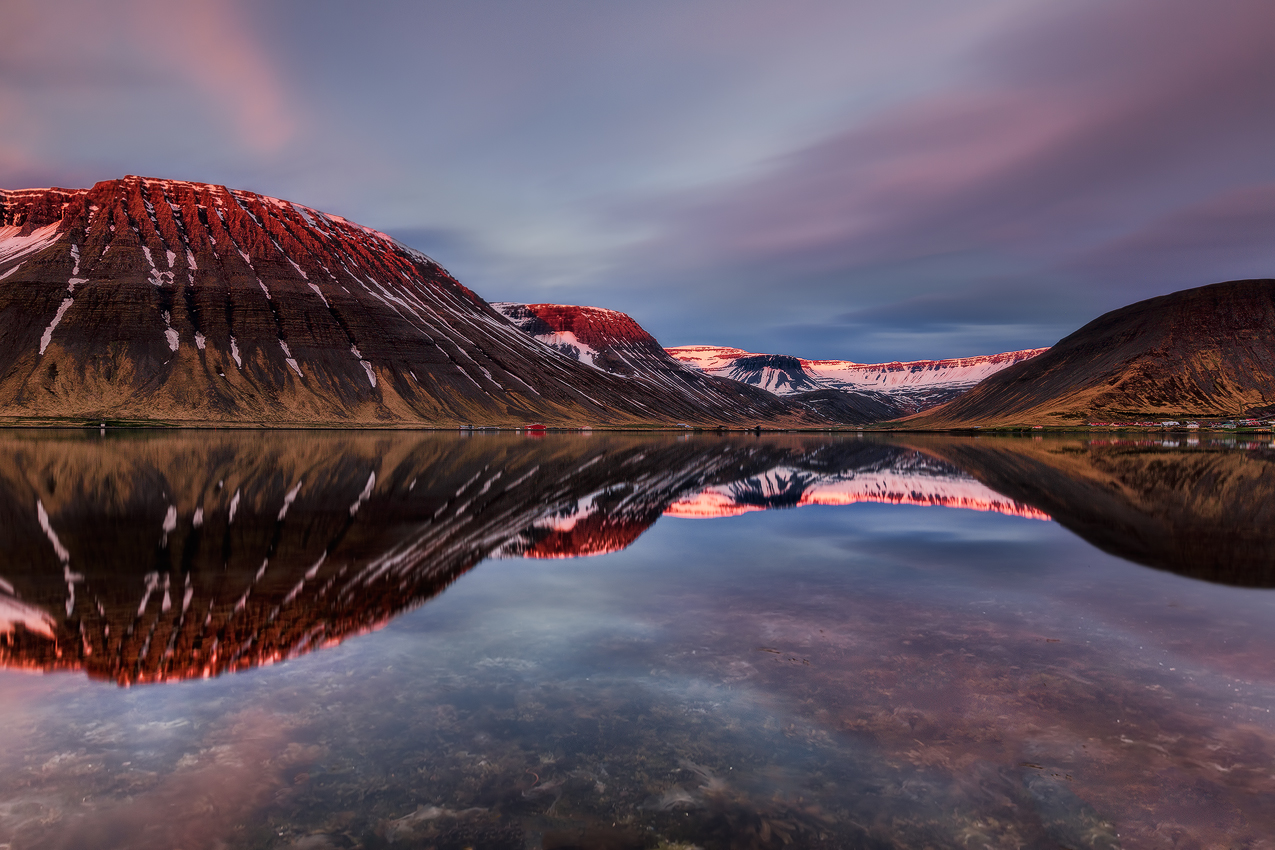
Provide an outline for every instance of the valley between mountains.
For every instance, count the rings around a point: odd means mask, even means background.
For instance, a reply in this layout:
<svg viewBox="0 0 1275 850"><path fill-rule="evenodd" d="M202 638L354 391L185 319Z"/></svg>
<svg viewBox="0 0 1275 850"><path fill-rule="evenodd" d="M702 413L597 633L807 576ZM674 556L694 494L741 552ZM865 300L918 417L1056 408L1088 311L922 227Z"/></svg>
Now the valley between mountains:
<svg viewBox="0 0 1275 850"><path fill-rule="evenodd" d="M112 423L260 427L519 427L535 422L551 427L827 428L873 425L925 430L988 425L1078 425L1094 417L1236 416L1275 407L1275 280L1215 284L1140 302L1097 319L1052 347L933 361L862 364L698 345L665 349L630 316L601 307L487 302L451 276L438 262L370 228L291 202L215 185L129 176L83 189L0 190L0 422L11 425Z"/></svg>

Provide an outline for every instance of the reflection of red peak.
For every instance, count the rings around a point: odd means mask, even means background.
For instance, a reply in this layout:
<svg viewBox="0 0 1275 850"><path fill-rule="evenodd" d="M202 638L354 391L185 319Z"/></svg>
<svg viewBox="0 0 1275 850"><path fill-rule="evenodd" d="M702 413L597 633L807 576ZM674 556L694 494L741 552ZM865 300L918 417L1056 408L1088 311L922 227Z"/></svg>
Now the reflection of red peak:
<svg viewBox="0 0 1275 850"><path fill-rule="evenodd" d="M147 598L140 612L127 602L105 606L96 618L91 610L76 621L59 622L49 634L23 621L0 632L0 667L42 672L82 670L89 678L116 682L120 686L211 677L272 664L341 643L350 638L378 630L395 617L436 595L479 559L472 556L449 570L413 583L405 594L398 581L377 581L358 586L334 571L334 575L323 574L318 582L302 583L298 594L265 593L244 596L244 605L209 604L206 617L191 617L178 607L163 608L157 598Z"/></svg>
<svg viewBox="0 0 1275 850"><path fill-rule="evenodd" d="M530 548L520 553L524 557L541 559L569 558L605 554L622 550L632 544L653 522L626 518L612 518L600 513L593 513L571 523L555 528Z"/></svg>
<svg viewBox="0 0 1275 850"><path fill-rule="evenodd" d="M716 489L709 489L696 494L681 498L672 503L665 512L666 516L697 519L704 518L722 518L736 516L755 511L766 510L764 506L741 504L729 494Z"/></svg>

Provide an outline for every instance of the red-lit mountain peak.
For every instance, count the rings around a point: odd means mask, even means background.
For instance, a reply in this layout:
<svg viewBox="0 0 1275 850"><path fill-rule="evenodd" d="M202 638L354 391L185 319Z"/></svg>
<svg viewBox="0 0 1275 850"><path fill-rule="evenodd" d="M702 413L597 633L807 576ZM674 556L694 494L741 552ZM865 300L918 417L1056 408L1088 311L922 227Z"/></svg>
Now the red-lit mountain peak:
<svg viewBox="0 0 1275 850"><path fill-rule="evenodd" d="M572 332L585 344L601 348L613 345L618 341L649 343L656 343L656 339L628 315L622 312L598 307L550 304L527 304L526 309L557 332Z"/></svg>
<svg viewBox="0 0 1275 850"><path fill-rule="evenodd" d="M626 313L597 307L553 304L524 304L509 302L493 302L493 306L523 330L545 344L571 358L606 371L626 375L674 370L682 372L685 368L666 352L654 337Z"/></svg>

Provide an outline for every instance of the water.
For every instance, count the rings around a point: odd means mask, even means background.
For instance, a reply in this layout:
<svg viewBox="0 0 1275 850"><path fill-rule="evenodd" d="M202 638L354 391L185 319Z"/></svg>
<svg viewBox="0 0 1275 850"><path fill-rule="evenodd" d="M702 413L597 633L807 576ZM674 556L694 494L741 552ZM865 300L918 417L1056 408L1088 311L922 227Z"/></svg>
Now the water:
<svg viewBox="0 0 1275 850"><path fill-rule="evenodd" d="M0 722L0 848L298 848L1275 847L1275 614L1274 453L1266 441L1183 444L919 437L523 436L358 433L99 435L11 432L0 438Z"/></svg>

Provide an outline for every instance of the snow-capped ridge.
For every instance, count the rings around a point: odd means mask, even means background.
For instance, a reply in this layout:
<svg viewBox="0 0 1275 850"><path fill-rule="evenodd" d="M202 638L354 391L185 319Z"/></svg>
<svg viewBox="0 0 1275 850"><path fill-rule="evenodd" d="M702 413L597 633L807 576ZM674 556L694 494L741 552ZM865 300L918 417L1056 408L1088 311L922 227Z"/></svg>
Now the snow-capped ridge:
<svg viewBox="0 0 1275 850"><path fill-rule="evenodd" d="M820 390L874 392L896 400L911 410L920 410L945 402L1005 368L1045 353L1046 348L1030 349L993 354L935 360L897 361L869 364L830 359L815 360L781 355L759 354L732 347L701 345L669 347L668 353L680 361L708 373L741 381L781 395Z"/></svg>

